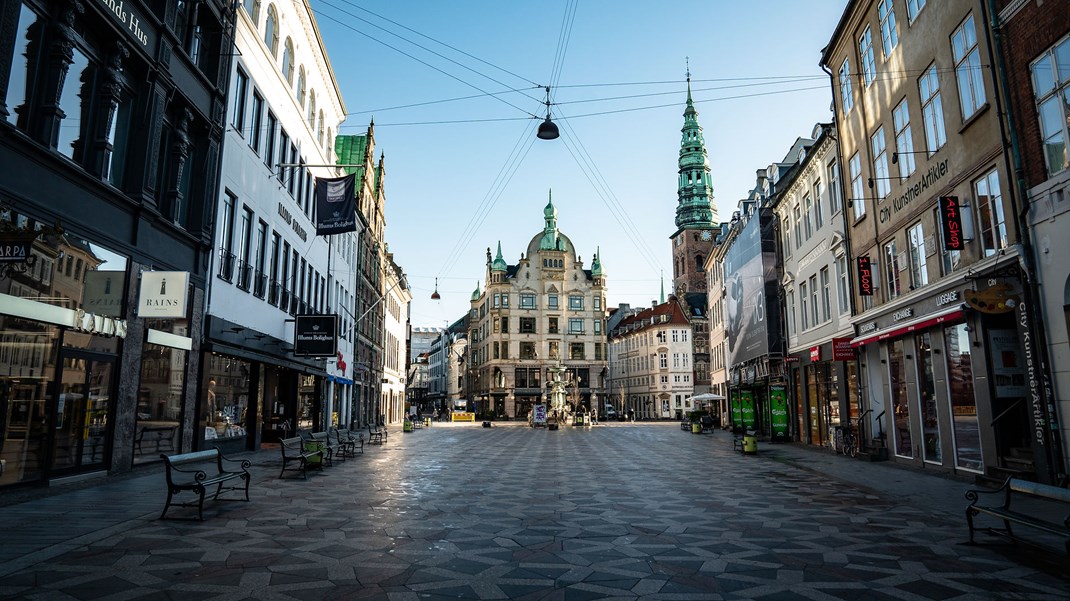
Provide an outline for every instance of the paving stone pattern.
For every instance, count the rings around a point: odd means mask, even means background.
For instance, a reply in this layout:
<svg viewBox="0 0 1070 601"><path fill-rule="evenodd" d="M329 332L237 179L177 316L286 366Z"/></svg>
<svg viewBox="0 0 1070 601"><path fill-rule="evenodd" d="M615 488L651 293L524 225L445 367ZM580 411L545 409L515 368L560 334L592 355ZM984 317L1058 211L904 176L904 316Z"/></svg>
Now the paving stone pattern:
<svg viewBox="0 0 1070 601"><path fill-rule="evenodd" d="M516 427L437 427L404 434L398 432L361 456L311 474L309 479L278 480L279 462L274 453L256 453L251 501L208 502L204 521L157 520L164 496L161 474L0 508L10 521L0 537L0 597L7 599L182 599L385 599L403 601L458 599L584 600L589 599L765 599L866 600L1070 599L1070 581L987 547L967 546L962 504L951 513L926 512L895 497L766 457L744 457L732 452L728 435L691 435L674 427L633 425L550 431ZM58 518L50 522L47 507L54 507Z"/></svg>

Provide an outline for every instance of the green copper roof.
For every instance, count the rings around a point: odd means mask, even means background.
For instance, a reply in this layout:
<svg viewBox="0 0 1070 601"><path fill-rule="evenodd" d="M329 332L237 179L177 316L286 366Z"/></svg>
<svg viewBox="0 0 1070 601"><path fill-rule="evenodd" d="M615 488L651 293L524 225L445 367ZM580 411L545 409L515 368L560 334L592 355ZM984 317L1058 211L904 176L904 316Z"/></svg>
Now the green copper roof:
<svg viewBox="0 0 1070 601"><path fill-rule="evenodd" d="M552 190L550 193L550 199L544 210L544 218L546 223L544 229L544 233L539 246L539 250L560 250L558 242L558 234L556 221L557 211L552 202Z"/></svg>
<svg viewBox="0 0 1070 601"><path fill-rule="evenodd" d="M497 250L497 255L491 266L491 271L507 271L508 266L506 262L503 258L500 241L499 240Z"/></svg>
<svg viewBox="0 0 1070 601"><path fill-rule="evenodd" d="M603 276L604 274L602 265L600 261L600 246L596 251L593 260L592 265L591 272L593 276Z"/></svg>
<svg viewBox="0 0 1070 601"><path fill-rule="evenodd" d="M477 284L471 298L472 301L476 301L480 298L482 294L481 294L479 282L477 280Z"/></svg>
<svg viewBox="0 0 1070 601"><path fill-rule="evenodd" d="M338 135L335 139L335 152L338 164L345 165L360 165L360 167L344 167L343 170L348 174L356 174L358 181L362 179L364 174L365 154L366 156L368 145L368 139L366 135Z"/></svg>
<svg viewBox="0 0 1070 601"><path fill-rule="evenodd" d="M687 84L687 97L679 157L678 202L675 224L682 229L712 229L719 220L714 202L708 156L691 93L690 76L688 71Z"/></svg>

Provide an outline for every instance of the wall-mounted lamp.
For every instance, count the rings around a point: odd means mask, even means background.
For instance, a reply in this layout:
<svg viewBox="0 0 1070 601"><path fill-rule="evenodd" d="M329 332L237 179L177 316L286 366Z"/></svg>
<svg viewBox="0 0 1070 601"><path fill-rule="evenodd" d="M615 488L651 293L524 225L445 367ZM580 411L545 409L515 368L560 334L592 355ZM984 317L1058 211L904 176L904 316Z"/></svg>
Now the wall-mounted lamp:
<svg viewBox="0 0 1070 601"><path fill-rule="evenodd" d="M901 154L928 154L928 151L908 151L904 152L893 152L891 156L891 161L894 165L898 162L898 156Z"/></svg>

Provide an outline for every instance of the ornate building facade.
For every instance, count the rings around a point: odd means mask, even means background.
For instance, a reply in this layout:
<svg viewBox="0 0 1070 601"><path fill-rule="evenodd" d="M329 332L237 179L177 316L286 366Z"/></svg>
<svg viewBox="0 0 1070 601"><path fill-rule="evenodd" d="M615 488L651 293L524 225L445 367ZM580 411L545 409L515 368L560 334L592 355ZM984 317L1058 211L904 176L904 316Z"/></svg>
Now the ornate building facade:
<svg viewBox="0 0 1070 601"><path fill-rule="evenodd" d="M469 320L468 377L469 391L477 413L508 418L525 418L535 404L545 402L550 369L565 368L567 378L568 403L574 408L594 409L603 400L608 370L605 325L606 274L596 253L589 269L585 269L571 240L557 228L557 211L551 200L544 210L545 228L533 237L516 264L510 265L503 259L500 242L494 260L488 248L485 290L477 287L472 296Z"/></svg>

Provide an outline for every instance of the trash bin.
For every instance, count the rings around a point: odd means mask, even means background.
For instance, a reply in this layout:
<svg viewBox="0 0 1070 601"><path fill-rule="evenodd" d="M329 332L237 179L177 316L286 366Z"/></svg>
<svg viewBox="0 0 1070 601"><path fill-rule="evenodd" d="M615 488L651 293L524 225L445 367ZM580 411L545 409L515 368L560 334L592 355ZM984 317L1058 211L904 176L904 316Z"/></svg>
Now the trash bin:
<svg viewBox="0 0 1070 601"><path fill-rule="evenodd" d="M743 454L748 455L752 455L757 453L757 440L755 432L751 431L747 431L743 437Z"/></svg>
<svg viewBox="0 0 1070 601"><path fill-rule="evenodd" d="M412 421L408 420L404 420L403 425L403 432L413 432L414 430L414 426Z"/></svg>
<svg viewBox="0 0 1070 601"><path fill-rule="evenodd" d="M691 432L697 434L701 434L702 432L702 424L699 422L693 422L691 425Z"/></svg>

